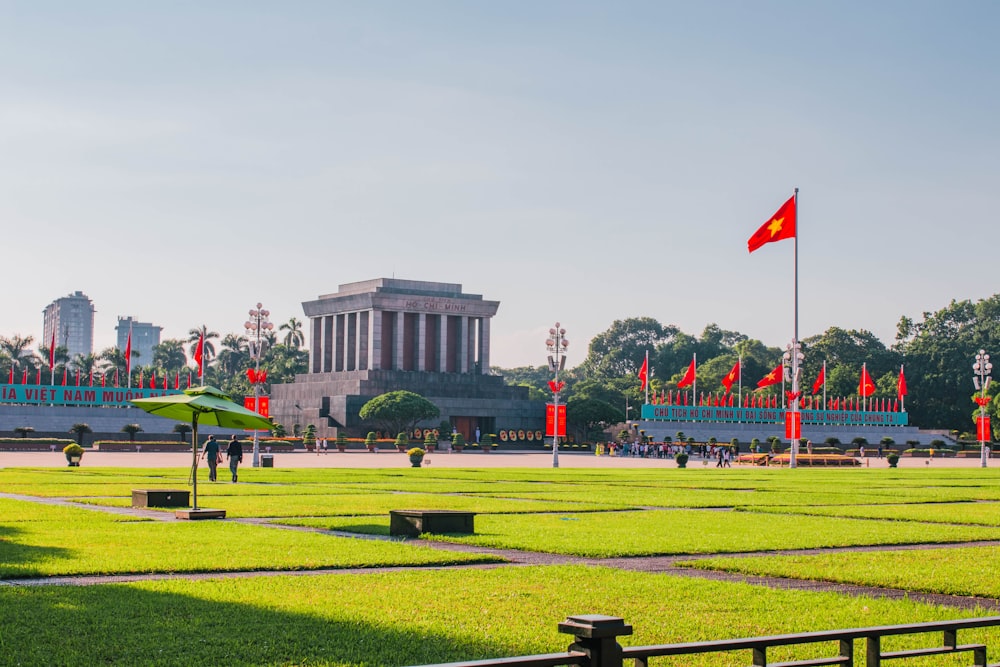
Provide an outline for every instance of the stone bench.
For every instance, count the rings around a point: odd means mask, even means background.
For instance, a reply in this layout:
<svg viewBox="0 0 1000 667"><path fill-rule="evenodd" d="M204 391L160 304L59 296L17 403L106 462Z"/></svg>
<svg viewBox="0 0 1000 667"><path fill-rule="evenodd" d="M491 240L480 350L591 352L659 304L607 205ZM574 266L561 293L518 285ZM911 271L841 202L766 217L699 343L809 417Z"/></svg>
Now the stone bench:
<svg viewBox="0 0 1000 667"><path fill-rule="evenodd" d="M390 535L398 535L415 537L425 533L474 533L474 512L446 510L390 510Z"/></svg>
<svg viewBox="0 0 1000 667"><path fill-rule="evenodd" d="M190 493L188 490L166 489L132 489L132 507L188 507L190 504Z"/></svg>

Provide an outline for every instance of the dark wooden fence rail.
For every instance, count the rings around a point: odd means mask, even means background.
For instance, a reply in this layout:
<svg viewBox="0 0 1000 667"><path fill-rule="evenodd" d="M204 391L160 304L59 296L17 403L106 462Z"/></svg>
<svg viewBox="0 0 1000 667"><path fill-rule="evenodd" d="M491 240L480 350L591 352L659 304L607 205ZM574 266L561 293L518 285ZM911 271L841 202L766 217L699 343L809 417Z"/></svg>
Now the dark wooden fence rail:
<svg viewBox="0 0 1000 667"><path fill-rule="evenodd" d="M599 615L571 616L558 625L561 632L573 635L575 639L566 652L451 663L444 663L449 667L624 667L626 659L635 667L650 667L650 658L702 654L717 654L738 651L750 651L753 667L816 667L836 665L856 667L854 656L855 642L864 641L864 660L857 667L883 667L884 661L908 658L966 653L971 654L973 667L1000 667L1000 663L987 663L987 647L983 644L958 644L958 632L962 630L1000 626L1000 616L985 617L947 621L814 632L725 640L631 647L622 648L617 641L618 637L632 634L632 629L622 618ZM784 662L768 662L768 649L805 644L832 644L837 653L824 657ZM882 651L882 638L891 636L928 634L941 633L941 644L899 651Z"/></svg>

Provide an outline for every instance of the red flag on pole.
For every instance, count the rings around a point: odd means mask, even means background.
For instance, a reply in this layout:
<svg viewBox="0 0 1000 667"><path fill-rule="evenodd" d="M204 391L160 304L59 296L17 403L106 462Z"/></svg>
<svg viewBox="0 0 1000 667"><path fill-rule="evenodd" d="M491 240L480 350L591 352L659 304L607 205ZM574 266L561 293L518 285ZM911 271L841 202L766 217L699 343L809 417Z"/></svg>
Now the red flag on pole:
<svg viewBox="0 0 1000 667"><path fill-rule="evenodd" d="M55 335L55 330L53 330L51 338L49 353L49 363L50 373L54 371L55 361L54 363L55 351L55 344L56 340Z"/></svg>
<svg viewBox="0 0 1000 667"><path fill-rule="evenodd" d="M725 392L728 394L731 390L732 384L738 380L736 379L740 376L741 370L739 359L732 369L722 380L722 384L725 388Z"/></svg>
<svg viewBox="0 0 1000 667"><path fill-rule="evenodd" d="M898 381L897 392L900 398L908 395L906 382L903 367L901 365L900 372Z"/></svg>
<svg viewBox="0 0 1000 667"><path fill-rule="evenodd" d="M151 372L150 385L148 386L152 389L156 389L156 381L155 370L154 368Z"/></svg>
<svg viewBox="0 0 1000 667"><path fill-rule="evenodd" d="M127 378L131 373L131 358L132 354L131 343L131 338L132 330L130 325L130 328L128 334L126 347L125 352L125 358L126 372Z"/></svg>
<svg viewBox="0 0 1000 667"><path fill-rule="evenodd" d="M677 384L678 388L684 388L691 385L694 381L696 377L696 370L695 359L693 358L684 376Z"/></svg>
<svg viewBox="0 0 1000 667"><path fill-rule="evenodd" d="M75 374L76 386L80 386L81 374L80 370L81 369L77 368Z"/></svg>
<svg viewBox="0 0 1000 667"><path fill-rule="evenodd" d="M26 367L23 372L22 379L22 384L27 384L28 382L28 370ZM65 375L63 384L65 385Z"/></svg>
<svg viewBox="0 0 1000 667"><path fill-rule="evenodd" d="M94 372L92 367L89 372L89 386L93 387L94 383Z"/></svg>
<svg viewBox="0 0 1000 667"><path fill-rule="evenodd" d="M821 390L823 385L825 381L825 362L823 367L822 367L818 376L812 387L812 394L817 394Z"/></svg>
<svg viewBox="0 0 1000 667"><path fill-rule="evenodd" d="M14 367L13 362L12 364L9 371L9 384L14 384Z"/></svg>
<svg viewBox="0 0 1000 667"><path fill-rule="evenodd" d="M643 363L638 372L638 376L641 381L641 386L640 391L645 391L647 385L648 379L648 355L644 359Z"/></svg>
<svg viewBox="0 0 1000 667"><path fill-rule="evenodd" d="M64 366L64 371L62 381L62 385L66 387L67 383L68 370L66 366ZM27 371L24 372L27 373Z"/></svg>
<svg viewBox="0 0 1000 667"><path fill-rule="evenodd" d="M190 388L191 386L191 374L189 371L187 374L187 388Z"/></svg>
<svg viewBox="0 0 1000 667"><path fill-rule="evenodd" d="M119 370L116 366L115 370L114 385L116 388L119 387Z"/></svg>
<svg viewBox="0 0 1000 667"><path fill-rule="evenodd" d="M36 369L36 383L37 385L41 385L41 368L37 368L39 369Z"/></svg>
<svg viewBox="0 0 1000 667"><path fill-rule="evenodd" d="M105 387L106 385L106 373L101 373L100 377L101 387Z"/></svg>
<svg viewBox="0 0 1000 667"><path fill-rule="evenodd" d="M751 253L768 243L796 237L796 214L795 197L793 196L782 205L777 212L754 233L748 241L748 249Z"/></svg>
<svg viewBox="0 0 1000 667"><path fill-rule="evenodd" d="M179 389L180 380L179 375L179 371L178 369L175 376L174 389L177 390Z"/></svg>
<svg viewBox="0 0 1000 667"><path fill-rule="evenodd" d="M863 365L861 377L859 383L859 395L866 398L872 395L875 390L875 386L871 378L866 369L866 365Z"/></svg>
<svg viewBox="0 0 1000 667"><path fill-rule="evenodd" d="M780 383L782 380L782 375L783 369L780 363L776 368L766 375L757 383L757 387L761 388Z"/></svg>
<svg viewBox="0 0 1000 667"><path fill-rule="evenodd" d="M198 365L198 377L203 377L204 343L204 331L200 335L194 354L194 359Z"/></svg>

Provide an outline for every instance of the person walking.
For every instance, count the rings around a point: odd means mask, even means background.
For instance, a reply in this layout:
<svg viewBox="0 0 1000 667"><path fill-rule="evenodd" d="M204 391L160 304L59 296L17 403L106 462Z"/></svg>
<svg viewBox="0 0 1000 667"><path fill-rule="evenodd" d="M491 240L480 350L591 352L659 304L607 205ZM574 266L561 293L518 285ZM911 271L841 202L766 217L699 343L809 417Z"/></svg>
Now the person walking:
<svg viewBox="0 0 1000 667"><path fill-rule="evenodd" d="M229 461L229 465L232 475L232 482L235 483L238 481L238 466L242 460L243 452L242 445L234 433L229 443L226 452Z"/></svg>
<svg viewBox="0 0 1000 667"><path fill-rule="evenodd" d="M219 444L214 435L210 435L204 446L203 452L201 458L207 460L209 471L209 481L217 481L217 467L221 458L219 452Z"/></svg>

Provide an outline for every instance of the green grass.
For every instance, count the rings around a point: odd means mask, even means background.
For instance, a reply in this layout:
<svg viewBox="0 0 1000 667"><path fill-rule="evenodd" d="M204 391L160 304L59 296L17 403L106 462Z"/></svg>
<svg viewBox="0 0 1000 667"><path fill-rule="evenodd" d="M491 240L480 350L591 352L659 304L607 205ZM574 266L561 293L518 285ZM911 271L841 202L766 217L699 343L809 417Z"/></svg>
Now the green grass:
<svg viewBox="0 0 1000 667"><path fill-rule="evenodd" d="M161 581L82 587L0 587L0 633L6 662L33 665L53 664L260 665L288 664L393 666L562 651L572 639L557 632L557 623L572 614L598 613L624 617L635 628L635 634L622 640L625 645L667 643L958 618L976 615L904 600L850 598L830 593L771 590L759 587L583 567L539 567L490 570L434 571L288 577L253 577L239 580ZM671 663L661 659L654 664L728 667L750 663L748 651ZM802 647L768 652L771 660L816 656L816 649ZM1000 630L962 634L962 639L1000 642Z"/></svg>
<svg viewBox="0 0 1000 667"><path fill-rule="evenodd" d="M877 506L855 506L815 507L791 506L764 508L756 507L753 511L766 513L787 514L805 514L817 516L832 516L934 523L997 526L1000 522L1000 503L990 502L964 502L955 503L890 504Z"/></svg>
<svg viewBox="0 0 1000 667"><path fill-rule="evenodd" d="M897 588L911 591L991 598L1000 598L1000 582L995 573L996 547L958 547L943 549L902 550L814 555L783 555L779 557L713 558L685 562L681 565L695 568L720 570L745 574L827 581L877 587Z"/></svg>

